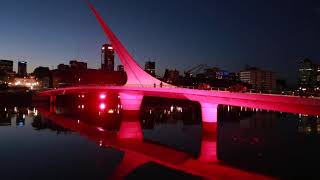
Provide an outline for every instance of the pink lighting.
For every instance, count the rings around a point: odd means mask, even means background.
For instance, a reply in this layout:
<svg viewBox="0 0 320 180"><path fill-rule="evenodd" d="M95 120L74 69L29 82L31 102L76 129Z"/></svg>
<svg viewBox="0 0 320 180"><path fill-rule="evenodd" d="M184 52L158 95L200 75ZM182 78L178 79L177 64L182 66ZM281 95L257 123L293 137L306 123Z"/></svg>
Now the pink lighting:
<svg viewBox="0 0 320 180"><path fill-rule="evenodd" d="M216 162L218 161L216 153L217 148L216 145L216 141L202 140L201 144L201 148L199 158L200 161L205 162Z"/></svg>
<svg viewBox="0 0 320 180"><path fill-rule="evenodd" d="M106 104L104 103L100 103L99 108L101 109L99 110L104 110L106 108Z"/></svg>
<svg viewBox="0 0 320 180"><path fill-rule="evenodd" d="M202 118L202 122L212 123L212 122L216 123L217 121L217 112L218 104L209 103L205 102L200 102L201 106Z"/></svg>
<svg viewBox="0 0 320 180"><path fill-rule="evenodd" d="M142 130L139 121L135 121L133 122L122 122L120 128L119 132L118 137L122 139L124 138L137 139L142 139L143 135L142 134Z"/></svg>
<svg viewBox="0 0 320 180"><path fill-rule="evenodd" d="M140 110L141 103L143 98L143 95L139 94L122 93L118 93L120 94L120 101L123 109L126 110L132 110L136 111Z"/></svg>
<svg viewBox="0 0 320 180"><path fill-rule="evenodd" d="M106 94L100 94L99 97L101 100L106 99Z"/></svg>
<svg viewBox="0 0 320 180"><path fill-rule="evenodd" d="M98 130L104 132L105 130L101 127L97 127Z"/></svg>
<svg viewBox="0 0 320 180"><path fill-rule="evenodd" d="M118 137L122 139L124 138L127 139L127 138L140 140L143 138L141 124L140 126L139 116L139 112L140 111L124 110L122 115L120 128L119 130ZM122 95L121 98L123 97Z"/></svg>
<svg viewBox="0 0 320 180"><path fill-rule="evenodd" d="M82 136L86 137L102 146L112 147L124 152L124 156L122 161L117 167L114 172L115 177L113 176L109 179L124 179L133 170L137 167L151 161L158 163L164 166L188 173L208 179L271 179L271 178L250 172L247 172L242 170L238 170L220 163L205 163L202 161L196 160L188 154L181 151L172 149L168 147L155 144L137 139L122 139L106 131L100 131L94 124L88 123L81 123L79 124L68 117L54 114L46 111L45 109L39 108L39 112L46 118L50 119L57 124L63 127L79 133Z"/></svg>
<svg viewBox="0 0 320 180"><path fill-rule="evenodd" d="M217 112L218 104L209 103L205 102L200 102L201 106L202 122L202 127L204 132L207 132L212 133L216 132L217 118Z"/></svg>
<svg viewBox="0 0 320 180"><path fill-rule="evenodd" d="M127 74L127 80L126 85L131 85L141 87L149 86L153 86L154 83L158 85L163 84L163 86L170 87L174 87L171 85L163 82L153 77L147 73L143 70L129 53L123 45L107 25L102 18L98 12L90 2L87 3L104 31L106 36L107 36L111 43L113 48L117 54Z"/></svg>

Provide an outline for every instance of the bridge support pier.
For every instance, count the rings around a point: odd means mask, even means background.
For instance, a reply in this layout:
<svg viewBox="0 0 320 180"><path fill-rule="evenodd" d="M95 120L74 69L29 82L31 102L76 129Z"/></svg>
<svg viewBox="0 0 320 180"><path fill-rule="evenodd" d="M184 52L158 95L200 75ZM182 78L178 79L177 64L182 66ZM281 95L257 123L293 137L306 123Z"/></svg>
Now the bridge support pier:
<svg viewBox="0 0 320 180"><path fill-rule="evenodd" d="M50 102L49 106L50 108L50 113L56 113L56 96L54 95L50 95Z"/></svg>
<svg viewBox="0 0 320 180"><path fill-rule="evenodd" d="M202 137L200 153L198 159L200 161L208 163L217 161L216 149L217 143L216 145L217 129L217 112L218 104L209 103L205 102L200 102L201 106L202 122L202 132L203 130Z"/></svg>
<svg viewBox="0 0 320 180"><path fill-rule="evenodd" d="M217 114L218 104L209 103L205 102L200 102L201 106L202 122L202 126L204 134L205 133L210 133L208 134L216 133L217 123Z"/></svg>
<svg viewBox="0 0 320 180"><path fill-rule="evenodd" d="M141 139L143 138L142 131L139 118L140 107L142 102L143 96L144 95L139 94L123 93L119 93L120 97L120 101L122 106L122 115L120 128L119 133L119 138Z"/></svg>

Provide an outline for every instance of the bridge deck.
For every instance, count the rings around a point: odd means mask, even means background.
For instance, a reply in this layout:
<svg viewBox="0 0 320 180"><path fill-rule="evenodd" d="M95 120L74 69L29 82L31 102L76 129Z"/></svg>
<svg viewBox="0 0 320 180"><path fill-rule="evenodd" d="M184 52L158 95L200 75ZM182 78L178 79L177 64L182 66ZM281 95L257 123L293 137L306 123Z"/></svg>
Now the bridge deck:
<svg viewBox="0 0 320 180"><path fill-rule="evenodd" d="M52 96L77 93L104 92L110 91L137 94L145 96L149 96L169 98L185 99L193 101L236 106L241 106L245 107L276 111L292 113L299 114L316 115L320 115L320 99L314 98L306 98L294 96L280 95L265 94L243 93L236 93L225 91L214 91L198 90L179 88L151 88L139 87L117 86L79 86L77 87L70 87L51 90L41 92L36 95L41 96Z"/></svg>

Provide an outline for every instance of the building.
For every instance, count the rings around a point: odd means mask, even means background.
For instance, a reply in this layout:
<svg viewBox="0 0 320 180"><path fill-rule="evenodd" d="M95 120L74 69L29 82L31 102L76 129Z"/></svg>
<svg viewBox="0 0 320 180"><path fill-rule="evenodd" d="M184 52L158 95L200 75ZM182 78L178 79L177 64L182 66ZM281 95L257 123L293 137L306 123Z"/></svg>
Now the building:
<svg viewBox="0 0 320 180"><path fill-rule="evenodd" d="M217 73L221 71L220 70L218 67L211 67L213 68L208 68L204 69L204 74L206 78L213 79L217 79L217 75L218 77Z"/></svg>
<svg viewBox="0 0 320 180"><path fill-rule="evenodd" d="M107 85L105 84L112 85L123 85L126 83L127 79L126 73L123 71L103 71L96 69L88 69L80 71L76 70L74 70L70 68L70 70L64 71L66 70L61 70L57 69L51 70L52 82L53 89L54 88L72 86L82 84L96 84Z"/></svg>
<svg viewBox="0 0 320 180"><path fill-rule="evenodd" d="M320 69L319 65L314 64L310 59L306 58L299 63L298 74L298 85L300 89L306 89L304 90L310 89L310 90L314 88L319 87L320 83Z"/></svg>
<svg viewBox="0 0 320 180"><path fill-rule="evenodd" d="M272 90L276 88L276 78L275 73L271 71L263 70L253 67L247 67L245 70L241 71L240 72L240 79L242 82L250 84L252 87L252 88L260 90Z"/></svg>
<svg viewBox="0 0 320 180"><path fill-rule="evenodd" d="M27 62L25 61L19 61L18 64L18 75L21 76L27 76Z"/></svg>
<svg viewBox="0 0 320 180"><path fill-rule="evenodd" d="M87 63L85 62L83 62L75 60L72 60L68 63L70 64L70 68L74 70L86 70L87 68Z"/></svg>
<svg viewBox="0 0 320 180"><path fill-rule="evenodd" d="M179 71L175 69L176 70L170 70L166 69L163 79L168 83L175 84L179 83L180 79Z"/></svg>
<svg viewBox="0 0 320 180"><path fill-rule="evenodd" d="M60 63L57 67L57 69L62 71L66 71L70 69L69 65L61 64Z"/></svg>
<svg viewBox="0 0 320 180"><path fill-rule="evenodd" d="M7 72L13 72L13 61L9 60L0 60L0 71Z"/></svg>
<svg viewBox="0 0 320 180"><path fill-rule="evenodd" d="M114 71L114 50L112 46L113 45L108 44L104 44L101 49L101 69L105 71Z"/></svg>
<svg viewBox="0 0 320 180"><path fill-rule="evenodd" d="M124 72L124 66L122 65L118 65L117 67L117 71L122 72Z"/></svg>
<svg viewBox="0 0 320 180"><path fill-rule="evenodd" d="M151 61L147 61L145 64L145 70L146 72L154 77L156 76L155 69L155 62Z"/></svg>

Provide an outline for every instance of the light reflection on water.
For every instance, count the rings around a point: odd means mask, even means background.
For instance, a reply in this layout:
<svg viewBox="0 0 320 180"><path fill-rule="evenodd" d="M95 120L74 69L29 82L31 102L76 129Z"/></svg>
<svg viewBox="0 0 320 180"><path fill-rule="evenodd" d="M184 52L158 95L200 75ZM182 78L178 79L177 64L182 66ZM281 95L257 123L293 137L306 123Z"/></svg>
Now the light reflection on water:
<svg viewBox="0 0 320 180"><path fill-rule="evenodd" d="M218 117L217 154L222 161L238 168L254 171L281 178L312 177L319 177L313 163L317 163L320 159L318 153L320 149L319 143L320 121L318 117L265 111L243 107L219 106ZM58 125L52 121L41 116L37 108L31 106L27 108L15 107L1 107L0 114L0 142L5 145L0 150L1 161L8 162L0 165L0 169L9 169L2 177L14 179L21 177L22 174L31 179L47 177L49 173L51 178L76 179L100 179L110 176L124 154L120 151L110 148L101 148L103 141L92 141L67 128ZM201 152L201 140L202 136L200 107L198 103L149 97L144 99L139 117L144 139L159 144L171 147L188 153L196 158ZM78 124L83 123L99 128L103 131L118 131L121 123L121 107L116 94L111 103L103 98L96 102L91 100L97 95L81 95L73 97L61 97L57 104L56 111L59 115L73 118ZM21 173L12 173L9 167L17 169L14 163L20 163L22 168L17 167ZM105 107L101 109L101 103L105 103ZM113 95L107 95L108 99ZM32 171L35 166L36 172Z"/></svg>
<svg viewBox="0 0 320 180"><path fill-rule="evenodd" d="M42 117L35 108L20 108L16 107L10 108L6 107L1 109L0 114L0 140L1 144L0 153L0 159L1 179L92 179L104 179L111 174L123 155L121 152L110 148L101 148L94 142L90 141L67 129L56 124L49 120Z"/></svg>
<svg viewBox="0 0 320 180"><path fill-rule="evenodd" d="M220 107L219 113L218 145L218 154L224 161L241 168L249 169L264 173L278 177L291 179L294 178L302 178L319 177L316 167L312 164L319 163L320 157L318 153L320 149L319 122L320 122L318 117L304 115L275 112L270 112L262 110L245 110L240 107L234 107L228 110L228 106Z"/></svg>

